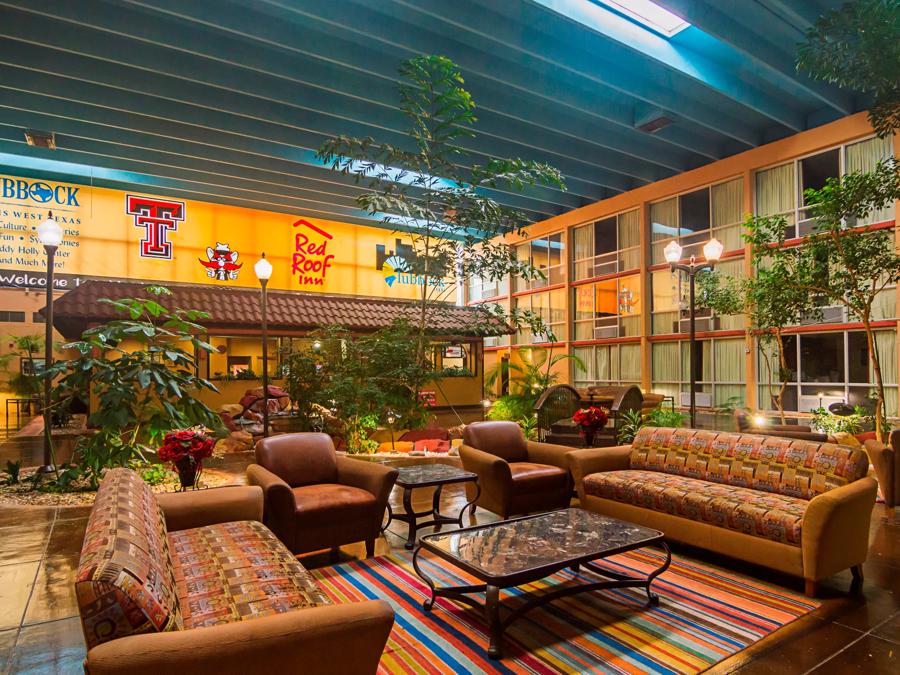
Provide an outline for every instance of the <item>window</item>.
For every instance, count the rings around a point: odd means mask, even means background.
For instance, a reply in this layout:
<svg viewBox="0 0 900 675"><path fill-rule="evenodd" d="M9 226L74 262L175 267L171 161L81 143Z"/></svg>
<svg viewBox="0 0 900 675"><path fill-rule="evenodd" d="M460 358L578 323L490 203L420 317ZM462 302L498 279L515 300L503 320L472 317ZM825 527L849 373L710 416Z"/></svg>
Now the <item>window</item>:
<svg viewBox="0 0 900 675"><path fill-rule="evenodd" d="M433 345L432 363L437 371L442 373L443 377L472 377L476 375L476 361L470 358L470 352L472 345L465 343L442 343Z"/></svg>
<svg viewBox="0 0 900 675"><path fill-rule="evenodd" d="M617 384L632 384L640 386L641 376L641 366L640 345L631 343L575 347L572 352L581 362L573 361L573 378L574 386L582 388L594 385Z"/></svg>
<svg viewBox="0 0 900 675"><path fill-rule="evenodd" d="M688 258L692 255L702 258L702 247L713 236L721 241L726 252L743 248L741 233L743 206L743 181L739 177L732 180L671 198L650 205L651 235L651 264L665 263L664 251L666 244L677 239L684 249L683 257Z"/></svg>
<svg viewBox="0 0 900 675"><path fill-rule="evenodd" d="M639 236L640 222L638 209L629 212L597 221L593 223L574 228L573 233L573 280L579 280L608 275L640 268Z"/></svg>
<svg viewBox="0 0 900 675"><path fill-rule="evenodd" d="M39 312L33 312L32 315L32 322L35 323L45 323L46 321L45 317Z"/></svg>
<svg viewBox="0 0 900 675"><path fill-rule="evenodd" d="M585 340L611 338L640 335L641 307L639 288L639 274L578 286L573 289L574 340Z"/></svg>
<svg viewBox="0 0 900 675"><path fill-rule="evenodd" d="M554 335L556 341L566 341L566 289L556 289L550 291L526 295L515 299L517 309L521 311L530 311L541 317ZM517 331L516 338L517 345L546 342L550 341L547 335L534 335L527 326L523 326Z"/></svg>
<svg viewBox="0 0 900 675"><path fill-rule="evenodd" d="M485 280L479 277L471 277L468 279L467 296L467 301L474 302L494 298L509 294L509 280L507 276L503 279Z"/></svg>
<svg viewBox="0 0 900 675"><path fill-rule="evenodd" d="M745 394L745 377L744 368L745 358L744 339L731 339L699 340L695 343L694 366L696 402L698 407L708 407L719 406L738 399L742 402ZM652 388L654 392L673 396L679 405L688 406L689 398L690 366L690 341L654 342L651 350L652 368Z"/></svg>
<svg viewBox="0 0 900 675"><path fill-rule="evenodd" d="M874 374L869 362L869 353L865 334L862 330L828 333L812 333L785 337L784 345L788 377L783 403L785 410L804 412L839 401L855 405L866 405L868 396L873 390ZM897 334L893 329L875 332L875 346L879 355L885 384L887 414L895 417L898 413L897 358ZM760 406L769 409L775 409L773 398L781 388L778 378L778 361L774 345L759 345L758 373Z"/></svg>
<svg viewBox="0 0 900 675"><path fill-rule="evenodd" d="M815 225L803 193L807 189L819 189L824 186L828 178L835 178L851 172L872 170L878 162L892 155L891 139L872 138L842 147L835 148L768 169L756 172L756 213L761 216L784 216L788 224L786 236L790 238L805 236L812 232ZM858 224L863 225L887 221L894 219L894 207L888 207L872 214Z"/></svg>
<svg viewBox="0 0 900 675"><path fill-rule="evenodd" d="M516 279L515 284L518 291L543 288L549 285L559 284L565 282L565 264L563 233L556 233L543 238L539 238L516 246L516 255L519 260L528 261L532 266L543 274L543 278L527 279Z"/></svg>
<svg viewBox="0 0 900 675"><path fill-rule="evenodd" d="M25 311L0 311L0 322L6 322L25 323Z"/></svg>
<svg viewBox="0 0 900 675"><path fill-rule="evenodd" d="M509 346L511 340L510 335L503 335L499 336L486 336L483 343L485 347L492 347ZM510 310L510 302L507 298L496 302L490 302L484 303L485 307L491 308L498 306L502 309L504 316L508 317Z"/></svg>

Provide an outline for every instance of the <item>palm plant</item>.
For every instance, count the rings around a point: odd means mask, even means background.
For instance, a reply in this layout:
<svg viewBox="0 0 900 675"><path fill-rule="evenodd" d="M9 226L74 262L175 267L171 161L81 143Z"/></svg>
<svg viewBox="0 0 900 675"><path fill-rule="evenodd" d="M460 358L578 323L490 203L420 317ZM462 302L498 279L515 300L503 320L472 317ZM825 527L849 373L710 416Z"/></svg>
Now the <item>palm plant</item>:
<svg viewBox="0 0 900 675"><path fill-rule="evenodd" d="M518 349L519 357L516 361L502 359L485 377L485 386L490 389L500 380L508 377L510 382L510 393L520 397L536 399L551 386L559 382L560 374L553 370L556 365L567 360L573 360L580 368L585 369L583 361L577 356L564 353L553 355L552 350L536 347L523 347Z"/></svg>

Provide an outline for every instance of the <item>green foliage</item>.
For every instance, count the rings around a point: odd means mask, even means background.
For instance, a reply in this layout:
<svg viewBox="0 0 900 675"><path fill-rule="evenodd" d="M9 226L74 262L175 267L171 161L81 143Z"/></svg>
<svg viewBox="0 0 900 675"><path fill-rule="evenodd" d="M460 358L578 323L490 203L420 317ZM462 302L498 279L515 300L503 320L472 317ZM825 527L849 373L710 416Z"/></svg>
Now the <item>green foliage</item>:
<svg viewBox="0 0 900 675"><path fill-rule="evenodd" d="M534 404L536 399L530 396L526 396L510 394L498 398L487 412L486 417L491 420L506 421L514 421L518 422L528 416L534 413Z"/></svg>
<svg viewBox="0 0 900 675"><path fill-rule="evenodd" d="M652 410L644 419L644 426L657 427L672 427L677 428L683 426L688 417L687 415L667 408L658 407Z"/></svg>
<svg viewBox="0 0 900 675"><path fill-rule="evenodd" d="M3 479L3 483L9 485L18 484L20 481L21 461L17 461L7 460L6 464L5 475Z"/></svg>
<svg viewBox="0 0 900 675"><path fill-rule="evenodd" d="M345 423L345 430L347 446L347 451L352 454L370 454L377 450L379 443L369 437L372 432L376 430L379 422L379 417L375 414L361 416L352 418Z"/></svg>
<svg viewBox="0 0 900 675"><path fill-rule="evenodd" d="M399 147L366 138L335 137L325 142L318 151L318 157L366 188L356 199L358 206L409 237L414 255L405 256L408 268L402 271L421 277L419 304L415 324L417 339L416 360L423 365L426 360L426 335L433 316L442 311L443 302L452 298L458 285L473 277L494 280L506 277L541 278L543 274L526 261L519 261L502 237L520 232L529 221L524 213L499 203L490 196L494 190L521 191L538 183L564 189L559 171L543 163L514 159L490 159L482 165L469 165L466 148L475 149L475 105L456 64L444 56L421 56L403 62L400 68L399 107L409 124L409 143Z"/></svg>
<svg viewBox="0 0 900 675"><path fill-rule="evenodd" d="M864 417L861 413L861 409L857 409L852 415L840 416L833 414L823 407L811 411L812 415L811 426L820 431L827 434L845 433L856 434L861 432L863 428Z"/></svg>
<svg viewBox="0 0 900 675"><path fill-rule="evenodd" d="M717 414L728 415L733 415L738 410L744 408L745 403L743 397L739 396L731 396L724 402L713 409Z"/></svg>
<svg viewBox="0 0 900 675"><path fill-rule="evenodd" d="M532 413L521 418L517 421L523 431L525 438L531 440L537 440L537 429L538 421L536 413Z"/></svg>
<svg viewBox="0 0 900 675"><path fill-rule="evenodd" d="M471 377L475 375L468 368L462 367L448 367L442 369L438 374L440 378L457 377Z"/></svg>
<svg viewBox="0 0 900 675"><path fill-rule="evenodd" d="M324 395L325 382L322 374L318 355L309 349L292 353L286 357L282 364L282 372L284 379L284 386L296 408L297 426L296 431L313 431L316 404L321 405L327 400Z"/></svg>
<svg viewBox="0 0 900 675"><path fill-rule="evenodd" d="M196 322L207 316L197 310L169 309L160 303L161 298L172 293L163 287L147 287L148 298L131 298L100 301L112 306L125 316L84 332L81 340L63 346L77 353L74 358L58 362L50 371L58 378L54 388L54 399L62 404L91 392L99 402L89 419L89 425L97 429L97 433L83 437L77 449L78 466L93 486L97 485L105 468L127 465L134 458L141 458L159 444L163 435L171 429L202 425L216 429L222 427L219 417L195 396L202 390L217 391L213 384L196 374L196 353L213 352L214 348L199 337L205 330Z"/></svg>
<svg viewBox="0 0 900 675"><path fill-rule="evenodd" d="M900 4L900 0L853 0L822 15L806 33L806 41L798 47L798 69L806 71L812 78L871 95L874 99L869 111L869 119L879 136L887 137L900 127Z"/></svg>
<svg viewBox="0 0 900 675"><path fill-rule="evenodd" d="M7 383L8 389L21 398L32 398L38 396L42 390L42 380L35 363L35 358L43 358L44 346L44 337L39 335L28 335L24 336L9 336L12 351L0 356L0 364L7 369L13 359L30 362L30 370L28 374L21 372L21 367L10 373Z"/></svg>
<svg viewBox="0 0 900 675"><path fill-rule="evenodd" d="M177 475L167 465L158 463L140 462L132 462L130 467L136 470L143 480L150 485L159 485L176 481Z"/></svg>
<svg viewBox="0 0 900 675"><path fill-rule="evenodd" d="M580 368L585 369L583 361L577 356L563 353L552 355L552 350L536 347L522 347L518 350L518 357L515 361L503 359L485 376L485 387L491 389L503 378L509 377L510 392L517 396L531 399L534 403L539 396L551 386L557 383L560 377L559 372L552 372L554 367L562 361L571 360Z"/></svg>
<svg viewBox="0 0 900 675"><path fill-rule="evenodd" d="M630 444L633 440L639 430L645 423L644 417L640 409L626 410L620 414L620 420L617 438L617 443L622 444Z"/></svg>

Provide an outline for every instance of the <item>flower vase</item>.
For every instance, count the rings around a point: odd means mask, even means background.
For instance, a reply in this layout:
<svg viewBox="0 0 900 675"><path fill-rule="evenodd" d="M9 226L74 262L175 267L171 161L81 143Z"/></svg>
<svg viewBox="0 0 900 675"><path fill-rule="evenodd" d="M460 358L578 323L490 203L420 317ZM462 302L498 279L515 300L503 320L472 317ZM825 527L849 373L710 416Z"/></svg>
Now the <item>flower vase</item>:
<svg viewBox="0 0 900 675"><path fill-rule="evenodd" d="M202 461L196 461L190 457L186 457L174 463L177 471L182 491L190 489L196 489L202 469Z"/></svg>
<svg viewBox="0 0 900 675"><path fill-rule="evenodd" d="M584 428L583 430L584 446L589 448L593 446L594 438L596 429L590 428Z"/></svg>

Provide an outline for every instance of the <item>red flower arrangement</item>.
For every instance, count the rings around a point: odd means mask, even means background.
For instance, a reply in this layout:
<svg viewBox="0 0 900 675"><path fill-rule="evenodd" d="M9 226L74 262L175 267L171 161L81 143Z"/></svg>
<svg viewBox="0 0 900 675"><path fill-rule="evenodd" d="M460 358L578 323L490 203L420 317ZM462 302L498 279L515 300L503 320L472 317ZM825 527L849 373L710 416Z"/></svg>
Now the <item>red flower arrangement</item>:
<svg viewBox="0 0 900 675"><path fill-rule="evenodd" d="M572 421L581 427L582 436L586 433L592 433L606 425L608 418L607 412L602 408L592 405L587 408L583 408L578 410L573 414Z"/></svg>
<svg viewBox="0 0 900 675"><path fill-rule="evenodd" d="M215 441L201 430L196 428L183 430L172 431L165 434L162 445L157 452L159 458L164 461L172 463L179 476L182 487L186 488L196 485L202 466L203 459L212 457Z"/></svg>

